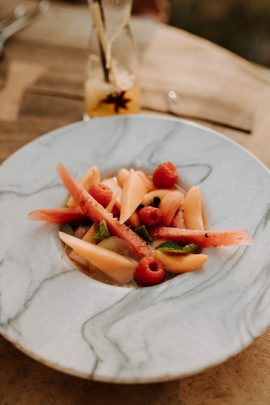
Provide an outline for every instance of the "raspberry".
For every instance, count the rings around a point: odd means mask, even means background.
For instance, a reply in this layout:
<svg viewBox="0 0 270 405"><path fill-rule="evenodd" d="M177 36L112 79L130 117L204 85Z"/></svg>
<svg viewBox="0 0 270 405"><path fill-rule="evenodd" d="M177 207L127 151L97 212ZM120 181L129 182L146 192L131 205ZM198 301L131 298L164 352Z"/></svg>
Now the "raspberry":
<svg viewBox="0 0 270 405"><path fill-rule="evenodd" d="M175 184L178 179L178 175L176 167L170 162L166 162L161 164L157 166L153 173L152 179L155 187L160 188L167 188L171 187Z"/></svg>
<svg viewBox="0 0 270 405"><path fill-rule="evenodd" d="M151 226L156 226L162 223L162 213L160 209L151 206L147 206L139 210L138 213L139 218L140 222L146 225Z"/></svg>
<svg viewBox="0 0 270 405"><path fill-rule="evenodd" d="M104 184L101 183L96 186L93 186L89 192L92 197L99 203L104 207L106 207L110 202L113 196L113 192L111 188Z"/></svg>
<svg viewBox="0 0 270 405"><path fill-rule="evenodd" d="M135 281L140 285L145 286L149 286L157 284L163 281L165 276L165 272L164 272L162 264L155 260L154 258L150 257L145 257L140 260L140 261L136 268L133 276Z"/></svg>

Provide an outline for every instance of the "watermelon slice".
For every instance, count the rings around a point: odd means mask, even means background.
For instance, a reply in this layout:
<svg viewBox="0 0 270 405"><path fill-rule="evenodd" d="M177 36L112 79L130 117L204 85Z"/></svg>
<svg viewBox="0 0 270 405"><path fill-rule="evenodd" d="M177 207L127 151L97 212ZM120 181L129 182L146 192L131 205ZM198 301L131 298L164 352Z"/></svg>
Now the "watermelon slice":
<svg viewBox="0 0 270 405"><path fill-rule="evenodd" d="M95 185L98 185L100 182L100 174L99 170L97 166L91 166L80 180L80 184L88 191ZM70 207L74 207L77 205L71 195L67 202L67 206Z"/></svg>
<svg viewBox="0 0 270 405"><path fill-rule="evenodd" d="M80 208L61 208L57 209L41 209L35 210L29 213L28 215L28 219L35 221L46 221L44 222L63 224L69 223L81 220L87 218L87 216L82 212Z"/></svg>
<svg viewBox="0 0 270 405"><path fill-rule="evenodd" d="M185 243L194 243L202 247L206 248L210 247L227 246L252 245L252 240L246 231L241 229L240 230L222 231L201 231L197 230L181 229L169 227L160 227L152 232L151 235L152 237L164 240L172 240L176 242Z"/></svg>

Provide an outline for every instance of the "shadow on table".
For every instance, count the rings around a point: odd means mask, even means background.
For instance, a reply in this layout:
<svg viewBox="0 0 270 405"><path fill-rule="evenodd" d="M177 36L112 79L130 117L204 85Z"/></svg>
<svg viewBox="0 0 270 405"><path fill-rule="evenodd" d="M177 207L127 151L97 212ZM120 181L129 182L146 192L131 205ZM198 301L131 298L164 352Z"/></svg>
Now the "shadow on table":
<svg viewBox="0 0 270 405"><path fill-rule="evenodd" d="M11 344L0 337L0 405L26 405L30 404L39 405L118 405L177 405L190 405L212 405L231 404L235 405L250 404L264 404L269 403L269 391L266 379L270 374L270 359L269 350L270 330L264 336L256 341L249 349L221 365L210 369L195 376L178 381L157 384L137 385L118 385L93 382L66 375L45 366L29 358L15 348Z"/></svg>

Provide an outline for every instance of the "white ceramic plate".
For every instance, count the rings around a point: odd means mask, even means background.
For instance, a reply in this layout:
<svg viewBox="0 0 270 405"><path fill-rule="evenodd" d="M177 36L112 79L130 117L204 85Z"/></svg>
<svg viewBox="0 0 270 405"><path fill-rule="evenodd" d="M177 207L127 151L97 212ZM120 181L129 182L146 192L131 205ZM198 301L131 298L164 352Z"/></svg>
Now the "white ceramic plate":
<svg viewBox="0 0 270 405"><path fill-rule="evenodd" d="M270 173L257 159L227 138L212 131L183 121L139 116L107 118L73 124L41 137L19 150L2 165L0 172L0 236L0 331L4 336L29 355L50 366L71 374L102 381L133 383L163 381L187 376L219 363L244 349L270 325L270 252L269 248L270 230ZM109 286L96 281L76 270L66 261L57 234L58 226L27 221L27 213L33 209L63 206L67 194L56 174L56 166L60 161L77 177L90 165L97 164L105 174L120 167L139 165L151 171L159 162L170 160L177 165L183 182L188 186L200 184L206 208L209 229L222 230L244 228L255 238L253 247L208 249L209 261L202 270L180 276L155 287L137 289Z"/></svg>

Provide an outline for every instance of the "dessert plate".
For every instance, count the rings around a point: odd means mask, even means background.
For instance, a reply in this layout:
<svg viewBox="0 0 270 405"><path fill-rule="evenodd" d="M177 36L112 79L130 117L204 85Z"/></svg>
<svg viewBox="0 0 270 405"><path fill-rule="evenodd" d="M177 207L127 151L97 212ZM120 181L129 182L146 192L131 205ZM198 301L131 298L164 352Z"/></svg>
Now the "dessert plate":
<svg viewBox="0 0 270 405"><path fill-rule="evenodd" d="M144 116L116 116L77 123L54 131L25 146L5 161L0 170L0 236L0 333L21 350L39 361L64 372L95 380L120 383L139 383L165 381L190 375L222 362L245 348L270 325L270 251L268 246L270 237L270 177L268 169L246 150L218 133L186 121ZM59 239L57 226L43 223L33 223L27 219L27 214L33 209L62 207L68 195L56 174L56 165L61 162L78 178L90 165L96 164L105 175L125 166L142 167L150 172L157 164L169 160L177 166L183 183L188 187L200 184L206 212L208 229L217 230L246 229L254 239L253 246L247 247L208 249L209 259L204 268L196 272L178 276L160 285L147 288L115 287L98 282L75 269L66 257Z"/></svg>

